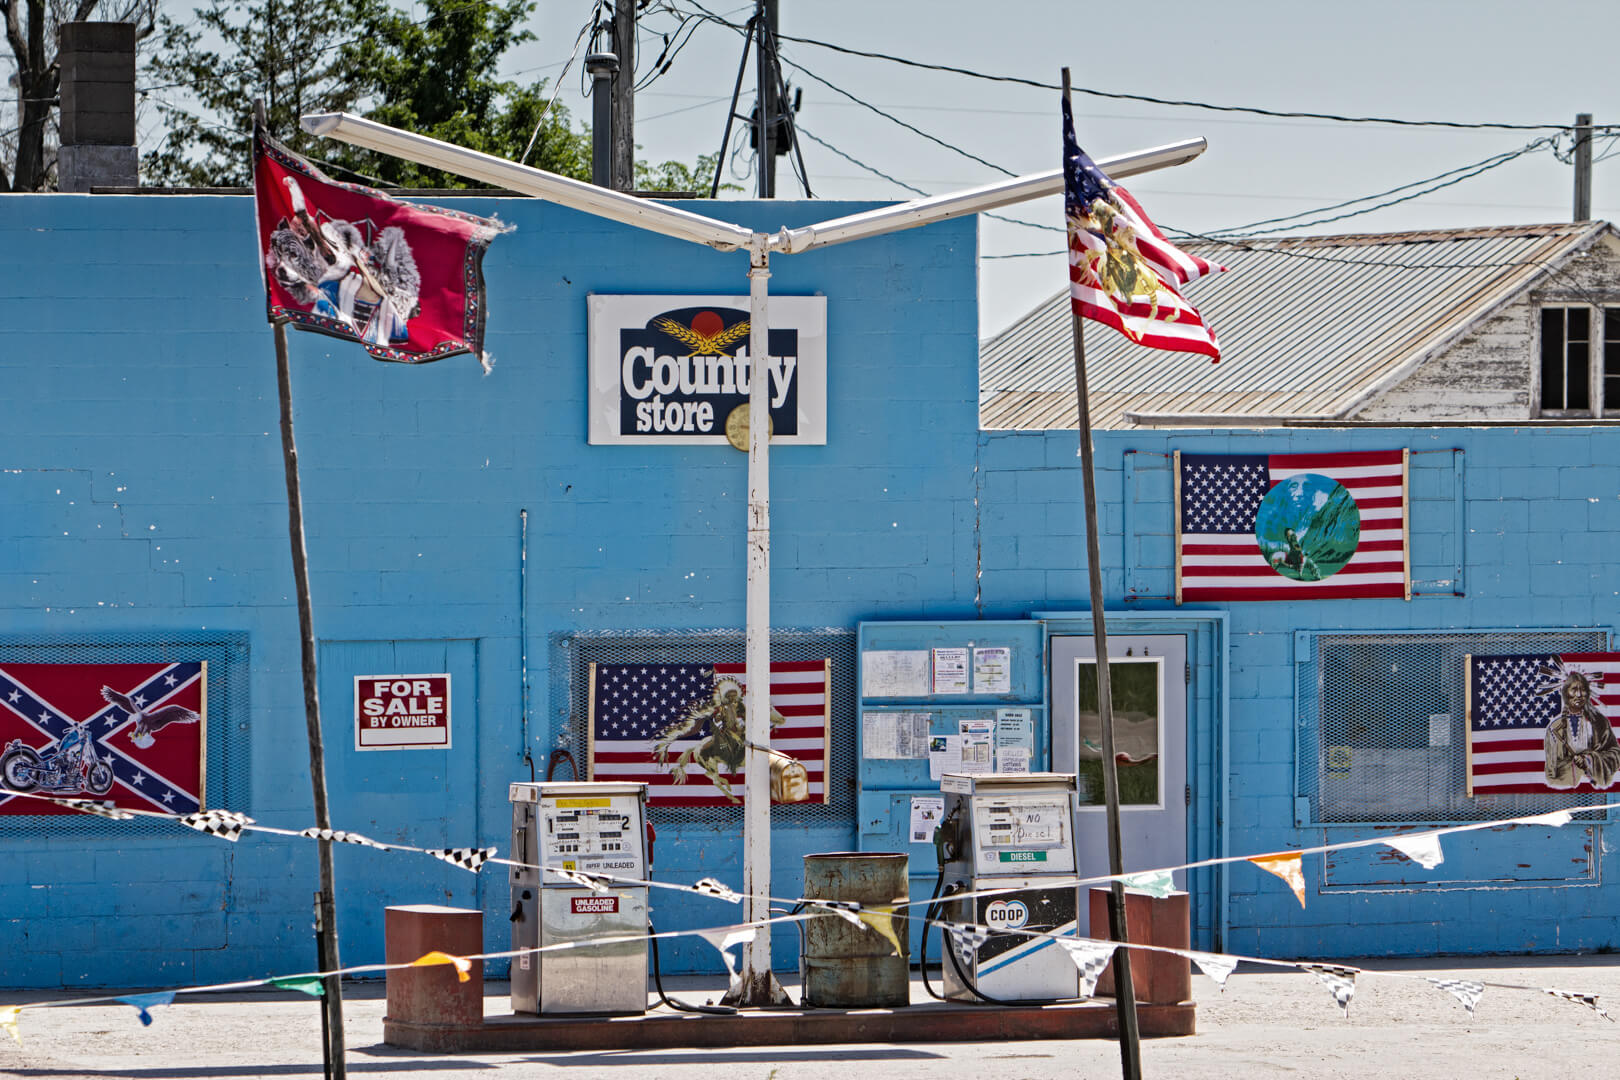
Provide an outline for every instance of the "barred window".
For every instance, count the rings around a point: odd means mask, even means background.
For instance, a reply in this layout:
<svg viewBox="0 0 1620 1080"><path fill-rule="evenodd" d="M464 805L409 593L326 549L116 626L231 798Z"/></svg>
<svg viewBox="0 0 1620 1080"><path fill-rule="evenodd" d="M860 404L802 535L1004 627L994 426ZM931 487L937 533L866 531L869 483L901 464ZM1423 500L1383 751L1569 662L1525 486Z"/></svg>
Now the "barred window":
<svg viewBox="0 0 1620 1080"><path fill-rule="evenodd" d="M1468 655L1602 651L1609 646L1605 630L1522 630L1388 634L1301 632L1296 639L1296 824L1425 822L1438 823L1501 819L1591 803L1591 796L1560 793L1468 796L1464 657Z"/></svg>

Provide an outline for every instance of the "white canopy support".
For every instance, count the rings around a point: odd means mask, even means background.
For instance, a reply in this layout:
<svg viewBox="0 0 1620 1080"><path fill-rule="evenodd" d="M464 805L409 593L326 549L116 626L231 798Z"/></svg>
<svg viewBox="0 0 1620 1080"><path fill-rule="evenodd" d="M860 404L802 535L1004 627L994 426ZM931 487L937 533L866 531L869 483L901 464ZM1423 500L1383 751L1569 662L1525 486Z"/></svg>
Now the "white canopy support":
<svg viewBox="0 0 1620 1080"><path fill-rule="evenodd" d="M989 210L1062 192L1064 184L1061 168L1045 172L1001 181L945 195L927 197L794 229L784 229L772 238L774 248L787 254L911 228ZM1097 159L1098 166L1114 180L1193 161L1207 149L1207 141L1200 137L1125 154Z"/></svg>
<svg viewBox="0 0 1620 1080"><path fill-rule="evenodd" d="M301 116L301 126L311 134L329 137L410 161L541 198L605 218L724 251L746 250L754 233L739 226L542 170L344 113L326 113Z"/></svg>

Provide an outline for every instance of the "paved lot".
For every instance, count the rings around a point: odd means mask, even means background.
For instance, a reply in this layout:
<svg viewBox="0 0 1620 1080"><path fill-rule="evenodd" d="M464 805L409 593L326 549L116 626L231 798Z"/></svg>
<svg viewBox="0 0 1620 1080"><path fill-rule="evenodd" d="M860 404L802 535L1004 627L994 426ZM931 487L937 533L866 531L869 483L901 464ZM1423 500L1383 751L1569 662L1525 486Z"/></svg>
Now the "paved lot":
<svg viewBox="0 0 1620 1080"><path fill-rule="evenodd" d="M1145 1075L1153 1077L1261 1078L1275 1076L1384 1080L1407 1076L1566 1080L1604 1067L1620 1042L1620 1028L1586 1008L1541 993L1488 988L1472 1020L1454 998L1417 979L1364 975L1346 1020L1315 975L1246 967L1231 977L1224 993L1203 975L1194 975L1200 1034L1144 1044ZM444 1056L400 1050L381 1044L382 985L358 982L345 989L350 1073L356 1076L395 1072L445 1080L488 1078L504 1071L525 1077L612 1077L618 1080L824 1080L872 1066L887 1080L935 1080L947 1076L1023 1080L1119 1076L1118 1046L1111 1041L888 1045ZM26 1011L21 1016L22 1047L0 1035L0 1075L32 1079L321 1077L318 1006L302 994L251 993L181 997L175 1005L154 1010L152 1027L142 1028L133 1009L121 1004ZM1373 971L1543 986L1597 993L1620 1014L1620 956L1365 962ZM669 980L678 996L699 1000L719 991L713 981ZM491 983L485 1005L488 1016L510 1011L504 984ZM53 998L36 992L0 992L0 1005Z"/></svg>

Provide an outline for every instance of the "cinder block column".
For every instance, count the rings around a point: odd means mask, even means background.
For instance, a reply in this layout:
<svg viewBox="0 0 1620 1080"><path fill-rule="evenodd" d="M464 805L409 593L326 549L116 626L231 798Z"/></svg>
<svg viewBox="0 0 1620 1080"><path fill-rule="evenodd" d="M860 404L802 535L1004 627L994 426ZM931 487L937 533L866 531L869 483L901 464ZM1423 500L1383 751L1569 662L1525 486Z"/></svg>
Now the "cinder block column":
<svg viewBox="0 0 1620 1080"><path fill-rule="evenodd" d="M58 185L63 192L88 192L94 187L132 187L138 185L138 159L135 124L136 27L130 22L67 22L59 30L60 99Z"/></svg>
<svg viewBox="0 0 1620 1080"><path fill-rule="evenodd" d="M386 979L387 1022L437 1026L479 1026L483 1019L483 961L473 960L468 982L461 982L453 965L438 965L387 971ZM482 911L428 904L389 906L385 912L385 956L388 964L409 963L434 950L456 956L474 955L483 951Z"/></svg>

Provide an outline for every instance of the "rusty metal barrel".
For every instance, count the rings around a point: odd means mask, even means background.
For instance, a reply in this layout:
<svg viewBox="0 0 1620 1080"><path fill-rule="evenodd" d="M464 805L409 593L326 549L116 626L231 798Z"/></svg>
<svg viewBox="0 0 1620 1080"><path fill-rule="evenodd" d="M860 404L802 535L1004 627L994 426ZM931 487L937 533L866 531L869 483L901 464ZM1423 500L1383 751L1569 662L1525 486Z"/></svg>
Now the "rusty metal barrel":
<svg viewBox="0 0 1620 1080"><path fill-rule="evenodd" d="M801 966L803 1003L810 1006L840 1008L871 1008L909 1005L909 945L905 903L908 898L908 855L901 853L875 852L842 852L807 855L804 860L805 898L859 903L860 926L836 915L813 918L803 924Z"/></svg>

